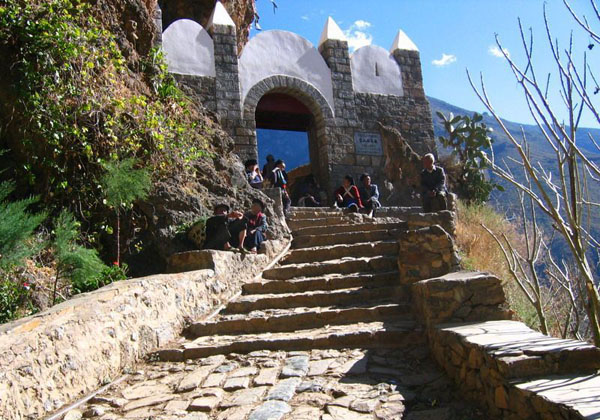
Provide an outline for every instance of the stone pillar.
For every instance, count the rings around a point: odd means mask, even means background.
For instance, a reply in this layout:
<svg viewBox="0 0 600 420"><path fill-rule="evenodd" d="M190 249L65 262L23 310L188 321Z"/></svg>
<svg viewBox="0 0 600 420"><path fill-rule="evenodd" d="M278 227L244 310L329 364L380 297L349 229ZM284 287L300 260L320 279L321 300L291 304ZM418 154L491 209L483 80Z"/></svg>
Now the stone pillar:
<svg viewBox="0 0 600 420"><path fill-rule="evenodd" d="M215 109L221 124L228 134L234 138L235 143L235 152L244 159L251 157L256 158L256 145L240 144L236 137L236 129L241 126L242 115L240 85L238 71L237 37L235 24L221 3L217 2L215 8L207 26L207 30L213 38L216 79L215 85L216 103Z"/></svg>
<svg viewBox="0 0 600 420"><path fill-rule="evenodd" d="M422 74L420 55L419 51L417 47L404 32L400 30L397 35L391 48L391 52L401 69L402 81L404 95L416 99L425 99Z"/></svg>
<svg viewBox="0 0 600 420"><path fill-rule="evenodd" d="M163 30L162 25L162 11L159 5L157 3L156 6L154 10L153 19L155 27L154 46L160 46L162 43L162 34Z"/></svg>
<svg viewBox="0 0 600 420"><path fill-rule="evenodd" d="M354 141L354 130L358 128L359 124L357 116L348 43L340 28L330 16L321 35L318 49L329 67L331 72L333 89L335 124L326 128L326 135L320 140L329 144L319 144L320 159L328 159L329 175L329 190L333 191L334 187L339 184L349 167L353 167L357 164L356 159Z"/></svg>

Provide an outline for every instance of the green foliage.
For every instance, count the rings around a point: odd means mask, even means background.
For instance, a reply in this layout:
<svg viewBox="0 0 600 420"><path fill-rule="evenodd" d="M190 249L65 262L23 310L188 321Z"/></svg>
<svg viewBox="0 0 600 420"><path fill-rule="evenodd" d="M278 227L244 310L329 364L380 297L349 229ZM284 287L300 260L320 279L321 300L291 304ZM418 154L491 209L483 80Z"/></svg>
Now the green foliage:
<svg viewBox="0 0 600 420"><path fill-rule="evenodd" d="M32 238L34 231L46 217L46 213L32 213L27 210L37 199L32 198L11 202L7 200L9 196L14 190L15 186L13 182L4 182L0 184L0 270L8 270L16 266L20 266L24 259L34 254L38 249L34 244Z"/></svg>
<svg viewBox="0 0 600 420"><path fill-rule="evenodd" d="M78 243L80 237L79 224L71 213L65 210L60 213L56 221L55 228L54 252L57 264L57 279L65 277L70 279L74 292L79 293L94 290L101 286L100 280L101 274L106 268L98 256L95 250L86 248Z"/></svg>
<svg viewBox="0 0 600 420"><path fill-rule="evenodd" d="M0 272L0 323L4 323L16 318L18 316L19 310L28 300L30 292L27 286L13 280L5 273Z"/></svg>
<svg viewBox="0 0 600 420"><path fill-rule="evenodd" d="M136 161L130 158L119 161L105 163L104 166L106 172L101 179L102 188L105 196L106 204L113 208L126 207L132 204L135 200L145 198L148 194L151 187L151 178L149 170L143 168L139 169L135 169Z"/></svg>
<svg viewBox="0 0 600 420"><path fill-rule="evenodd" d="M454 116L451 112L447 118L442 112L437 112L438 117L440 118L449 137L440 136L438 139L443 146L452 149L452 156L458 161L461 171L457 194L470 203L485 203L494 189L503 190L501 186L486 179L485 171L491 167L486 151L491 148L493 141L489 134L492 130L482 122L483 116L475 112L472 118L468 116Z"/></svg>
<svg viewBox="0 0 600 420"><path fill-rule="evenodd" d="M128 267L127 264L120 264L122 265L113 264L113 265L105 267L100 276L98 288L117 281L126 280L127 278Z"/></svg>
<svg viewBox="0 0 600 420"><path fill-rule="evenodd" d="M158 175L166 173L171 167L186 168L202 154L206 143L189 111L190 103L180 92L166 69L164 58L157 49L141 62L153 91L142 94L132 88L132 74L113 34L94 18L94 9L89 3L78 0L6 0L0 4L0 50L8 54L2 58L11 64L9 77L13 80L17 106L6 119L18 119L20 156L27 156L27 161L17 167L19 177L29 180L31 188L44 197L60 204L75 195L81 208L90 209L101 202L101 192L94 180L101 174L103 162L120 160L126 157L138 158Z"/></svg>

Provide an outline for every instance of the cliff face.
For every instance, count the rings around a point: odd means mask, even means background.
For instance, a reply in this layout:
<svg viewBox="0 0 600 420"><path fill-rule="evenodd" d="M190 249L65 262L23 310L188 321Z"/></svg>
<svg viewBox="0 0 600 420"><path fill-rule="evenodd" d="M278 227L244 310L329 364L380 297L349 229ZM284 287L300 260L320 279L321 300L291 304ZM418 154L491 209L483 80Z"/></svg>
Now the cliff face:
<svg viewBox="0 0 600 420"><path fill-rule="evenodd" d="M254 197L267 202L273 237L281 236L288 230L275 215L270 199L248 186L240 160L233 152L233 142L201 105L186 100L174 85L160 57L153 48L158 30L154 21L156 0L91 0L81 6L67 0L8 0L5 7L0 7L0 106L0 149L7 152L0 156L0 180L17 180L19 196L38 195L51 214L68 207L80 220L87 240L100 250L107 262L115 256L115 238L101 227L114 222L114 211L103 205L103 193L97 182L104 172L102 162L132 157L153 173L153 188L148 198L138 201L127 211L122 228L121 248L134 276L163 271L167 255L190 248L183 231L186 225L212 213L213 204L224 202L238 209L247 209ZM170 1L165 6L166 23L177 17L195 17L205 24L216 1ZM254 1L224 1L238 27L241 41L246 40L254 14Z"/></svg>
<svg viewBox="0 0 600 420"><path fill-rule="evenodd" d="M158 3L162 11L163 29L177 19L186 18L195 20L205 27L214 8L215 0L159 0ZM256 13L255 4L255 0L222 0L222 2L235 23L237 28L238 40L238 53L248 41L251 25L254 19Z"/></svg>

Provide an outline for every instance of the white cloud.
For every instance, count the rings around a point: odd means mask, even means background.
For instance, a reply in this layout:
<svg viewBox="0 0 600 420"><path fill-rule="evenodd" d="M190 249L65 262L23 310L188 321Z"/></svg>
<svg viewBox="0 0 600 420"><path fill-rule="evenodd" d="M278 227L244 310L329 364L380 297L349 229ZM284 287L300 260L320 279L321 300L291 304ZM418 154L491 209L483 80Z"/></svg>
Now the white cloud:
<svg viewBox="0 0 600 420"><path fill-rule="evenodd" d="M457 57L455 55L451 54L442 53L442 57L439 59L431 61L433 65L438 67L442 67L447 66L457 61Z"/></svg>
<svg viewBox="0 0 600 420"><path fill-rule="evenodd" d="M358 20L354 22L354 25L359 29L366 29L370 27L371 25L371 23L367 21L362 20Z"/></svg>
<svg viewBox="0 0 600 420"><path fill-rule="evenodd" d="M302 17L301 15L301 19L307 21L309 20L309 17L307 15L303 15Z"/></svg>
<svg viewBox="0 0 600 420"><path fill-rule="evenodd" d="M372 23L362 20L357 20L347 29L343 31L347 39L350 52L352 52L361 47L372 44L373 40L373 36L368 31Z"/></svg>
<svg viewBox="0 0 600 420"><path fill-rule="evenodd" d="M488 52L493 56L501 58L504 58L504 54L506 54L510 59L510 54L508 49L504 48L500 50L499 46L493 45L489 47Z"/></svg>

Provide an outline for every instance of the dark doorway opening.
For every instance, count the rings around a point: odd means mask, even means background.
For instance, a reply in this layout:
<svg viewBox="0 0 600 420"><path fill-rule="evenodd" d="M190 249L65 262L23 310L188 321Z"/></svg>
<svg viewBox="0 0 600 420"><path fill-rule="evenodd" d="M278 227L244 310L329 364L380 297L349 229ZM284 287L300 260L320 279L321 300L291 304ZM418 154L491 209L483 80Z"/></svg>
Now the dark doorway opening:
<svg viewBox="0 0 600 420"><path fill-rule="evenodd" d="M258 153L260 163L264 164L267 155L271 154L277 159L285 160L288 172L300 166L315 162L310 157L315 157L316 147L311 139L314 128L314 117L306 105L291 95L280 93L270 93L262 97L256 108L256 118Z"/></svg>

